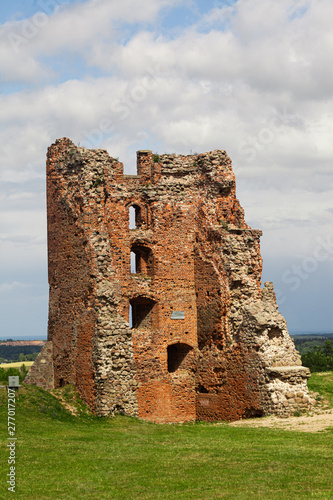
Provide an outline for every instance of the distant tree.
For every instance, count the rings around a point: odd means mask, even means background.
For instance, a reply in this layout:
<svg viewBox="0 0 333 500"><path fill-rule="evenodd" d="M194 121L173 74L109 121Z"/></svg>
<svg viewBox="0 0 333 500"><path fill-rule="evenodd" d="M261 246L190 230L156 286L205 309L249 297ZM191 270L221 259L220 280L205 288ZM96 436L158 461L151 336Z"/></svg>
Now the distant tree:
<svg viewBox="0 0 333 500"><path fill-rule="evenodd" d="M20 381L23 381L25 378L29 370L28 369L24 364L22 364L19 370L20 374L19 372Z"/></svg>
<svg viewBox="0 0 333 500"><path fill-rule="evenodd" d="M6 382L7 378L8 380L7 374L7 370L1 367L0 368L0 382Z"/></svg>
<svg viewBox="0 0 333 500"><path fill-rule="evenodd" d="M311 372L316 372L329 371L333 370L333 344L331 340L326 340L323 346L316 346L311 350L301 356L302 362L303 365L308 367Z"/></svg>
<svg viewBox="0 0 333 500"><path fill-rule="evenodd" d="M28 370L24 364L19 368L17 368L11 367L7 369L0 367L0 381L3 385L8 383L8 377L11 376L19 376L19 380L21 384L22 383L28 372Z"/></svg>
<svg viewBox="0 0 333 500"><path fill-rule="evenodd" d="M323 350L324 354L328 357L332 357L333 355L333 342L329 340L328 340L324 342Z"/></svg>

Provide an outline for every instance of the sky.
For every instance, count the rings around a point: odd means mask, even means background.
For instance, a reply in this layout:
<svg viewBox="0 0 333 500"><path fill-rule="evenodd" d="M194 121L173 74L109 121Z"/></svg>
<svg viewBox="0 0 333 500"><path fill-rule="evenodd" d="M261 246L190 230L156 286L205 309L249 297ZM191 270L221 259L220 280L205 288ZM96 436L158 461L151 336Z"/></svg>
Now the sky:
<svg viewBox="0 0 333 500"><path fill-rule="evenodd" d="M287 320L289 331L333 332L332 286L333 276L333 247L332 94L333 4L331 0L144 0L91 0L87 1L37 0L2 3L0 10L0 148L1 201L0 296L1 339L46 335L48 306L45 159L47 149L57 138L68 137L77 144L89 148L103 148L124 163L126 173L135 173L136 150L147 149L160 153L197 153L224 148L231 158L236 176L237 194L249 225L262 231L263 281L273 281L280 310Z"/></svg>

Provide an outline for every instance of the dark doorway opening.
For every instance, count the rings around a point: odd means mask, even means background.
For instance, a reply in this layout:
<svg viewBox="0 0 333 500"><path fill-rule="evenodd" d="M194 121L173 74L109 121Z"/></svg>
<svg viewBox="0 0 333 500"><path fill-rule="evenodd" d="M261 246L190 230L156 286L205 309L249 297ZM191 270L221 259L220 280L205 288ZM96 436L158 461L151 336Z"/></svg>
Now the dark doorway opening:
<svg viewBox="0 0 333 500"><path fill-rule="evenodd" d="M149 329L153 328L154 309L155 303L153 300L142 297L138 297L131 300L130 303L130 325L132 328Z"/></svg>
<svg viewBox="0 0 333 500"><path fill-rule="evenodd" d="M168 368L168 372L172 373L181 368L187 368L189 367L187 362L188 358L188 354L192 351L192 347L186 344L182 343L173 344L168 346L167 350Z"/></svg>

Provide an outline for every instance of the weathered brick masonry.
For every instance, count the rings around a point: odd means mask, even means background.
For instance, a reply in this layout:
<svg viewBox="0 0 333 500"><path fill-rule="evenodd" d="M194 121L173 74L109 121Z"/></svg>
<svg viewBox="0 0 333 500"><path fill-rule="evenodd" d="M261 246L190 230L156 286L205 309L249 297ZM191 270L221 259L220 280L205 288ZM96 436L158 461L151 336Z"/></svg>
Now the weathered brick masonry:
<svg viewBox="0 0 333 500"><path fill-rule="evenodd" d="M223 149L196 155L153 155L151 151L138 151L137 156L137 175L123 175L123 165L104 150L89 150L75 145L64 137L49 148L47 167L48 236L50 297L48 339L53 345L54 381L56 387L69 383L76 385L84 400L100 415L121 412L157 422L231 420L270 413L286 415L311 404L306 384L310 372L301 366L300 358L288 333L285 320L278 311L272 286L269 282L261 289L262 262L259 244L261 232L250 228L245 222L243 211L235 195L235 179L229 158ZM130 228L130 212L134 216Z"/></svg>

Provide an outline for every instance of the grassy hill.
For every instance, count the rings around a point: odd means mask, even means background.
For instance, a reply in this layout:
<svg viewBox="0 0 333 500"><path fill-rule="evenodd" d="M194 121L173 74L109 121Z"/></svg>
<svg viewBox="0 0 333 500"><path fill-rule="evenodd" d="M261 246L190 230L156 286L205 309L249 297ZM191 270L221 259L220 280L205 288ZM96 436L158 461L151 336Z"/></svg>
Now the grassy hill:
<svg viewBox="0 0 333 500"><path fill-rule="evenodd" d="M16 408L17 440L17 485L15 494L8 492L4 479L8 471L7 424L7 394L5 390L0 390L0 413L1 427L0 466L1 470L0 499L14 498L27 500L62 499L85 499L94 500L113 499L189 500L214 499L256 499L317 498L326 499L333 498L333 492L331 475L332 431L314 434L261 428L233 428L226 423L221 425L199 423L176 425L157 425L122 416L111 418L102 418L92 415L70 386L56 390L57 397L34 386L22 386L17 394ZM332 391L332 375L328 386L325 390ZM72 415L68 409L75 409L77 416ZM320 376L316 388L320 389Z"/></svg>

